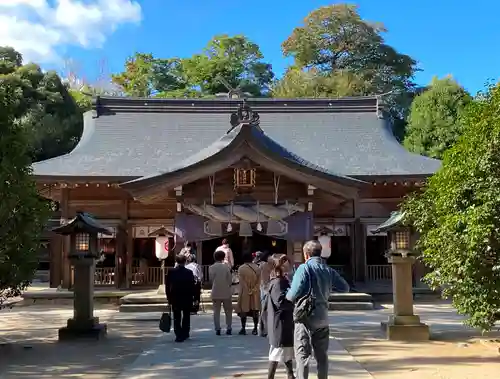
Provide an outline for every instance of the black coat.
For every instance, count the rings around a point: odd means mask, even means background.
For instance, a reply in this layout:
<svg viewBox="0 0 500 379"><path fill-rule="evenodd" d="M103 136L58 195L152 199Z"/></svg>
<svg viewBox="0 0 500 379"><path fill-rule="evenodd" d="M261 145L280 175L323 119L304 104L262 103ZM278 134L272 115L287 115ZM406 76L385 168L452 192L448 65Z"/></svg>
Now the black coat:
<svg viewBox="0 0 500 379"><path fill-rule="evenodd" d="M274 347L292 347L294 338L293 303L286 299L286 294L290 284L287 278L275 278L271 280L264 311L267 312L266 323L267 332L270 345Z"/></svg>
<svg viewBox="0 0 500 379"><path fill-rule="evenodd" d="M195 294L195 278L192 271L182 266L177 266L177 267L169 269L166 276L165 287L166 294L169 304L174 308L178 308L187 309L192 307L194 294Z"/></svg>

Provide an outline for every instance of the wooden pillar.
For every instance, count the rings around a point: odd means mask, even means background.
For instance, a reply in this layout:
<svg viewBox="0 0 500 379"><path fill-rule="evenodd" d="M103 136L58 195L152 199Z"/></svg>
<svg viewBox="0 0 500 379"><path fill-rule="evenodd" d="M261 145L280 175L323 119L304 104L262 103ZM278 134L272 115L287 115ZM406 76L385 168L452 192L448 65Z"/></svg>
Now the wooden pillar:
<svg viewBox="0 0 500 379"><path fill-rule="evenodd" d="M124 199L122 202L122 205L120 213L120 224L117 231L116 238L115 272L115 284L116 288L121 288L126 287L127 277L126 273L127 251L127 234L128 206L128 199Z"/></svg>
<svg viewBox="0 0 500 379"><path fill-rule="evenodd" d="M70 247L70 238L67 236L61 236L61 241L60 272L61 284L63 288L70 288L72 284L71 264L68 258ZM70 200L70 189L66 187L61 188L61 198L60 202L61 218L61 222L65 223L68 222L70 217L71 217L69 204Z"/></svg>
<svg viewBox="0 0 500 379"><path fill-rule="evenodd" d="M366 233L365 226L360 222L359 205L356 198L353 203L354 213L355 220L353 224L353 240L352 240L354 248L353 250L354 274L354 281L362 282L366 281L367 272L366 257Z"/></svg>
<svg viewBox="0 0 500 379"><path fill-rule="evenodd" d="M125 287L129 289L132 287L133 272L132 268L133 263L133 259L134 237L133 232L134 230L132 224L127 224L126 229L126 261L125 259L126 271L125 269L126 274Z"/></svg>

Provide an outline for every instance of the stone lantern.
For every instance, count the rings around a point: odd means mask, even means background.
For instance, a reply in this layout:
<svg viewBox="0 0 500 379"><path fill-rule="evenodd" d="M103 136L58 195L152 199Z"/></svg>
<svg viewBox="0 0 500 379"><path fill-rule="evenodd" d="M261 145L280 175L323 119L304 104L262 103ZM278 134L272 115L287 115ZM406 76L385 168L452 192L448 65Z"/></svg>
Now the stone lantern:
<svg viewBox="0 0 500 379"><path fill-rule="evenodd" d="M68 257L74 268L74 313L73 318L67 320L67 326L59 329L59 340L64 340L82 337L90 337L99 338L107 333L107 328L105 324L100 324L98 318L93 316L95 260L98 256L98 232L109 236L113 233L101 225L92 217L88 214L82 212L78 212L75 218L65 224L51 230L57 234L70 237L70 250Z"/></svg>
<svg viewBox="0 0 500 379"><path fill-rule="evenodd" d="M392 266L393 302L393 313L387 322L382 322L382 328L386 333L387 339L391 340L410 341L416 341L429 340L430 336L429 327L420 321L420 317L414 314L413 299L412 266L416 259L416 254L412 249L410 228L402 225L404 215L400 212L393 212L390 218L376 229L376 233L386 231L389 239L390 247L386 254L388 261Z"/></svg>

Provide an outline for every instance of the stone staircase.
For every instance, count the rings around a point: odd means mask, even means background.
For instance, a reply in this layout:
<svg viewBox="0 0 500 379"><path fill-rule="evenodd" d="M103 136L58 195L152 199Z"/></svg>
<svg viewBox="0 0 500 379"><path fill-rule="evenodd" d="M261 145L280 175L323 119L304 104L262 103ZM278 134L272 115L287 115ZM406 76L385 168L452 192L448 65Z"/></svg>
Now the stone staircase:
<svg viewBox="0 0 500 379"><path fill-rule="evenodd" d="M121 298L119 312L138 312L142 313L147 312L164 312L168 310L165 295L160 294L156 291L145 292L129 294ZM331 294L329 301L329 310L373 310L374 306L372 296L368 294L353 292L354 293L336 294ZM201 310L210 311L213 309L209 290L203 290L202 295ZM233 295L233 309L237 301L237 295Z"/></svg>

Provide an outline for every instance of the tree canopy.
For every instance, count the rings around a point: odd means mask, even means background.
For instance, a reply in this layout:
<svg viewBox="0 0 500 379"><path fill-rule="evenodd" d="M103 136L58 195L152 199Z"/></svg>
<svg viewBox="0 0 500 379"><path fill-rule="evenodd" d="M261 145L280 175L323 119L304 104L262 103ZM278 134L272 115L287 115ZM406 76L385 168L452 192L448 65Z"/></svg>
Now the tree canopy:
<svg viewBox="0 0 500 379"><path fill-rule="evenodd" d="M30 153L35 161L51 158L68 152L75 146L81 134L83 122L81 111L56 72L52 71L45 72L37 65L33 63L24 64L20 53L9 47L0 47L0 85L11 85L19 95L15 107L11 109L12 115L22 126L30 131L28 135L32 138L30 142Z"/></svg>
<svg viewBox="0 0 500 379"><path fill-rule="evenodd" d="M428 88L414 99L410 109L404 142L404 146L409 150L418 154L440 159L445 151L452 146L461 135L463 129L461 118L466 108L473 99L466 90L450 77L442 79L434 78Z"/></svg>
<svg viewBox="0 0 500 379"><path fill-rule="evenodd" d="M294 58L294 65L276 85L274 91L274 96L301 97L328 97L385 94L384 100L393 119L404 120L414 92L415 86L412 79L416 70L416 61L408 55L400 53L386 43L382 34L387 31L382 24L370 22L362 19L355 5L337 4L319 8L313 11L305 18L302 26L297 27L282 45L283 55ZM403 132L398 130L398 135Z"/></svg>
<svg viewBox="0 0 500 379"><path fill-rule="evenodd" d="M34 140L30 134L34 130L27 128L22 119L13 116L19 111L19 104L24 102L22 89L27 89L19 86L18 78L12 75L0 75L0 203L0 303L7 297L19 295L27 286L32 279L38 264L39 237L47 220L47 203L39 198L31 174L30 143ZM3 66L11 64L12 60L5 60ZM20 59L14 63L14 67L19 67Z"/></svg>
<svg viewBox="0 0 500 379"><path fill-rule="evenodd" d="M219 78L225 79L232 88L239 87L243 92L247 92L254 96L265 96L274 77L270 64L262 62L263 56L259 47L244 36L239 35L235 36L220 35L214 37L207 45L202 52L187 58L156 58L151 54L137 53L126 61L124 72L112 76L113 82L121 87L128 96L187 97L200 97L213 96L221 92L229 92Z"/></svg>
<svg viewBox="0 0 500 379"><path fill-rule="evenodd" d="M500 199L498 191L500 185L500 86L497 85L470 104L463 117L464 132L455 145L444 153L442 168L430 178L423 192L410 197L403 205L407 219L421 235L418 244L423 260L433 271L426 277L432 287L442 287L444 295L452 298L453 304L461 314L468 315L468 324L486 330L491 329L495 322L500 316Z"/></svg>

